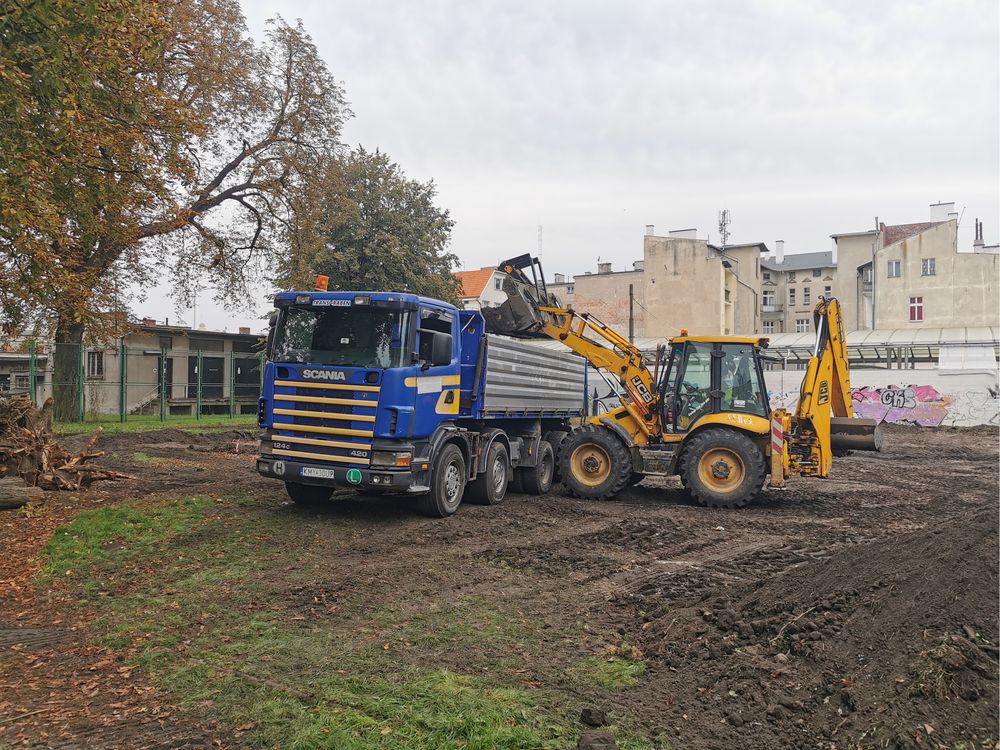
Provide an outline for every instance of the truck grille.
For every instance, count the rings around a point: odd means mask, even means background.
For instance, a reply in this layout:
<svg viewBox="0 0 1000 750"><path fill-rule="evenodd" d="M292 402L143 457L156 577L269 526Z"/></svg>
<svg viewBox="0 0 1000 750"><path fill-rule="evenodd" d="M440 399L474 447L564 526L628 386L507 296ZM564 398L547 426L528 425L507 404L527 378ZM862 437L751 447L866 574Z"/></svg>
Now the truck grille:
<svg viewBox="0 0 1000 750"><path fill-rule="evenodd" d="M328 462L366 466L370 464L371 446L380 390L380 386L275 380L274 385L272 431L271 442L294 447L271 447L274 455Z"/></svg>

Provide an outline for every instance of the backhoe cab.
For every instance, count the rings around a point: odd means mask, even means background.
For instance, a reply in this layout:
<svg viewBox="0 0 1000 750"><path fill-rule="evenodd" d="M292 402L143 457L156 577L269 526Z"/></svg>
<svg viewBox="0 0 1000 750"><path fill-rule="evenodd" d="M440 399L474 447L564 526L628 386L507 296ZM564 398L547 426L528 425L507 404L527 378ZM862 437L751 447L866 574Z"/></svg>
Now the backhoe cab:
<svg viewBox="0 0 1000 750"><path fill-rule="evenodd" d="M592 499L609 499L647 475L679 475L683 486L700 504L717 507L745 506L759 494L769 473L772 487L782 487L789 476L828 477L834 453L850 449L881 450L881 438L876 421L853 418L846 349L838 303L834 298L821 298L814 311L817 334L816 350L809 363L794 413L770 408L763 373L761 351L768 345L766 336L679 336L657 349L651 372L639 348L591 315L562 307L547 289L539 260L527 254L502 262L497 269L507 274L503 287L509 298L500 307L483 310L489 331L513 336L554 338L582 356L620 393L621 407L593 416L560 444L558 458L563 482L575 496Z"/></svg>

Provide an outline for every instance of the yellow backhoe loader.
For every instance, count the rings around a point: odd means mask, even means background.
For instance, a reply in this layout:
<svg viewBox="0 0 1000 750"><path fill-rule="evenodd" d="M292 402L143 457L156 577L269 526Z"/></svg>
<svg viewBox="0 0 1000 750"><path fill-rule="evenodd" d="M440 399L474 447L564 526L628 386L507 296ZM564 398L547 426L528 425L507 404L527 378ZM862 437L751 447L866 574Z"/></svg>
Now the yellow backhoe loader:
<svg viewBox="0 0 1000 750"><path fill-rule="evenodd" d="M489 331L512 336L554 338L585 358L619 393L620 407L596 415L569 434L559 447L559 467L563 483L576 497L608 499L650 474L679 475L683 485L700 504L715 507L738 507L748 504L760 493L769 473L771 487L783 487L789 476L828 477L834 454L851 450L881 450L882 438L877 421L853 417L846 345L839 305L835 298L823 297L815 307L816 346L805 373L796 410L770 409L761 358L769 339L759 336L693 336L684 331L656 350L651 369L638 348L593 316L560 306L547 289L539 260L527 254L500 263L507 300L499 307L483 309Z"/></svg>

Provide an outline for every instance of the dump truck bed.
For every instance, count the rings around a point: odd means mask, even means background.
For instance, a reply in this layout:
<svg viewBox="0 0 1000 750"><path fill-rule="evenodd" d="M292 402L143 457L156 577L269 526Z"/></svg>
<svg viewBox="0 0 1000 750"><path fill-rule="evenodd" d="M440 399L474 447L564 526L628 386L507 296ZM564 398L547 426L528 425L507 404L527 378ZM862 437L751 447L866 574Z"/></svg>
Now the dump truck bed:
<svg viewBox="0 0 1000 750"><path fill-rule="evenodd" d="M488 333L485 337L486 349L484 381L483 416L515 415L530 416L558 415L563 416L581 416L584 412L587 388L585 359L571 353L554 351L515 339Z"/></svg>

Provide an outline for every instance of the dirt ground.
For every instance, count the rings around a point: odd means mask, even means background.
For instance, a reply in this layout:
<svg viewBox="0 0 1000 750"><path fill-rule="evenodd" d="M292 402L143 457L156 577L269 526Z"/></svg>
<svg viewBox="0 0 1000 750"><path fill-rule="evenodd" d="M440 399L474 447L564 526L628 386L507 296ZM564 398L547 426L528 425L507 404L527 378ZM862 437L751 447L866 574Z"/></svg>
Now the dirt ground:
<svg viewBox="0 0 1000 750"><path fill-rule="evenodd" d="M998 436L995 428L889 428L884 452L837 459L831 480L796 480L743 511L709 510L691 505L675 480L648 480L611 502L590 503L563 496L559 487L549 496L510 495L500 507L463 506L450 520L419 517L412 500L339 494L329 506L310 511L289 503L280 484L253 473L253 434L230 431L186 433L175 430L106 436L104 464L135 476L133 480L97 485L86 493L49 493L41 507L0 513L0 747L135 748L286 746L221 709L222 698L193 701L155 665L141 659L141 636L112 645L96 636L121 601L146 591L155 566L83 580L67 569L64 581L46 578L42 546L82 510L194 495L211 497L212 529L236 527L254 565L232 589L247 617L260 612L349 645L377 643L407 669L448 670L535 691L553 713L576 718L585 707L606 712L639 747L708 748L996 748L998 738ZM294 673L245 675L308 705L309 665ZM174 650L184 656L207 623L194 614L175 623ZM577 679L586 663L636 666L618 683ZM445 618L474 632L428 640L427 628L442 629ZM551 747L576 747L576 736L559 735ZM155 552L164 565L176 551L168 545ZM197 544L212 545L211 532L204 530ZM117 541L101 548L113 556Z"/></svg>

